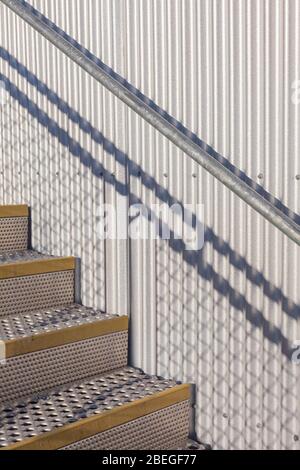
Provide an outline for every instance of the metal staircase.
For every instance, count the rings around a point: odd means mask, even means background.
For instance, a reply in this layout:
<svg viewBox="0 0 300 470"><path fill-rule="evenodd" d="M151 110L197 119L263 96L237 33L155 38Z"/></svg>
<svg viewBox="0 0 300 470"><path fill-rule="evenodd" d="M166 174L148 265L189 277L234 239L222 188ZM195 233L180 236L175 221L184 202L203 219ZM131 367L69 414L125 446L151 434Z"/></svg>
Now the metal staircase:
<svg viewBox="0 0 300 470"><path fill-rule="evenodd" d="M29 250L28 235L29 215L27 206L0 206L0 340L6 357L0 367L0 448L5 450L24 449L38 450L63 449L175 449L185 446L188 437L190 405L190 386L148 375L127 365L128 337L128 317L107 314L75 303L75 258L53 257Z"/></svg>

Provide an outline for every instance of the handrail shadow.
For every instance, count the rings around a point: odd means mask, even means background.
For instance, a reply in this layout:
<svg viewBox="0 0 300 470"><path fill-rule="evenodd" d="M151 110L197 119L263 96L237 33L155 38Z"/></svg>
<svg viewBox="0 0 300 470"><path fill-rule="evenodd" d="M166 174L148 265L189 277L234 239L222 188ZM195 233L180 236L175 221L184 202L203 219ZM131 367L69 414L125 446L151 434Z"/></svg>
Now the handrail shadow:
<svg viewBox="0 0 300 470"><path fill-rule="evenodd" d="M230 171L237 176L268 201L290 218L297 224L300 225L300 214L295 213L291 209L284 205L282 201L273 195L251 178L243 171L239 169L235 166L226 158L188 129L180 122L159 106L151 99L144 94L130 83L123 77L118 74L110 67L105 64L97 57L49 19L25 0L20 0L27 8L55 31L69 42L99 67L132 92L141 100L153 109L179 130L212 157L217 160Z"/></svg>
<svg viewBox="0 0 300 470"><path fill-rule="evenodd" d="M127 168L130 176L139 176L144 186L155 193L162 202L182 204L182 202L172 196L167 189L158 184L154 177L149 175L138 165L130 160L128 156L120 150L96 128L73 109L54 92L52 91L23 65L19 62L4 49L0 46L0 57L9 63L9 65L21 75L42 94L83 131L87 134L120 164ZM216 272L212 265L204 263L202 251L192 252L186 250L186 246L182 240L176 240L174 234L171 229L171 238L168 242L172 250L182 254L184 261L196 268L199 276L204 279L211 282L217 292L228 299L231 306L240 311L245 313L247 320L255 327L262 328L264 336L271 342L275 344L281 344L282 353L290 359L293 350L288 340L283 334L280 329L271 325L262 312L251 305L244 296L236 292L227 279ZM106 183L113 185L119 194L128 196L133 203L143 204L143 200L129 191L127 185L111 175L109 171L73 138L8 79L4 74L0 73L0 78L10 95L14 99L73 155L80 160L81 164L91 169L92 173L98 178L103 178ZM262 273L253 268L246 259L234 251L229 244L216 235L212 228L206 228L205 233L205 243L210 243L217 252L227 258L232 266L245 273L246 278L253 284L262 288L264 293L271 301L282 304L282 309L290 318L300 319L300 307L285 296L281 289L271 284ZM193 213L192 224L196 223L196 215ZM155 214L148 208L149 212L155 218ZM160 219L159 224L164 225Z"/></svg>

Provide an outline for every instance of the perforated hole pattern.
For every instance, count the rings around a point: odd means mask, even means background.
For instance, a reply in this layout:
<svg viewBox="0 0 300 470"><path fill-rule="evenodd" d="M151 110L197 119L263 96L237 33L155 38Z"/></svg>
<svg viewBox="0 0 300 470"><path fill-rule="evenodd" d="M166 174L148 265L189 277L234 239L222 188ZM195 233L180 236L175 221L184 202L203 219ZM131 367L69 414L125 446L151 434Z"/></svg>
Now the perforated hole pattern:
<svg viewBox="0 0 300 470"><path fill-rule="evenodd" d="M28 262L38 260L44 260L48 259L53 258L53 256L46 254L39 253L38 251L32 250L9 250L11 251L0 252L0 268L2 264L3 265L14 263L23 262Z"/></svg>
<svg viewBox="0 0 300 470"><path fill-rule="evenodd" d="M127 363L128 335L126 331L116 333L90 339L24 355L7 359L6 364L0 366L0 404L13 401L23 397L27 397L51 388L87 377L100 374L109 370L125 367Z"/></svg>
<svg viewBox="0 0 300 470"><path fill-rule="evenodd" d="M26 250L28 246L28 218L20 218L15 217L13 218L0 218L0 251L17 250Z"/></svg>
<svg viewBox="0 0 300 470"><path fill-rule="evenodd" d="M74 443L65 447L60 450L111 450L115 449L122 450L164 450L182 448L187 440L189 429L189 418L190 406L189 401L185 401L169 407L112 429L95 435L91 437Z"/></svg>
<svg viewBox="0 0 300 470"><path fill-rule="evenodd" d="M32 398L7 405L0 410L0 447L4 447L11 443L17 442L55 429L64 425L80 421L85 418L101 413L168 389L174 386L175 382L162 379L145 374L141 371L128 367L120 370L112 371L104 375L87 378L82 381L73 383Z"/></svg>
<svg viewBox="0 0 300 470"><path fill-rule="evenodd" d="M5 341L37 335L44 333L82 325L105 320L116 318L116 315L110 315L94 309L85 307L80 305L72 304L72 305L50 308L46 310L41 310L24 314L12 315L5 317L0 317L0 340Z"/></svg>
<svg viewBox="0 0 300 470"><path fill-rule="evenodd" d="M14 314L18 314L53 307L60 305L69 304L74 302L74 271L64 271L58 272L0 280L0 317Z"/></svg>

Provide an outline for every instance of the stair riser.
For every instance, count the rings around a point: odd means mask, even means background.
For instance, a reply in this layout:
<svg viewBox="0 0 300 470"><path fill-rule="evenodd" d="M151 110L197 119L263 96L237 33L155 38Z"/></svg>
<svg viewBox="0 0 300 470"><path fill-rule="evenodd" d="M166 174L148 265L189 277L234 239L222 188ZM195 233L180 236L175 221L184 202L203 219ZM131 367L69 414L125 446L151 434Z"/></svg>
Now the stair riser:
<svg viewBox="0 0 300 470"><path fill-rule="evenodd" d="M190 401L184 401L177 404L142 417L93 436L62 448L61 450L112 450L116 449L121 450L161 450L176 449L184 446L188 436L189 428Z"/></svg>
<svg viewBox="0 0 300 470"><path fill-rule="evenodd" d="M73 270L69 270L30 276L25 276L0 280L0 316L8 315L18 313L24 313L50 307L54 307L60 305L70 304L74 302L74 289L75 275Z"/></svg>
<svg viewBox="0 0 300 470"><path fill-rule="evenodd" d="M7 359L6 364L1 366L0 397L0 405L9 402L22 398L37 394L45 390L84 378L88 376L98 375L110 370L124 367L127 363L128 337L127 331L115 333L57 347L41 351Z"/></svg>
<svg viewBox="0 0 300 470"><path fill-rule="evenodd" d="M26 250L28 247L28 217L14 217L12 218L0 218L0 252L3 251Z"/></svg>

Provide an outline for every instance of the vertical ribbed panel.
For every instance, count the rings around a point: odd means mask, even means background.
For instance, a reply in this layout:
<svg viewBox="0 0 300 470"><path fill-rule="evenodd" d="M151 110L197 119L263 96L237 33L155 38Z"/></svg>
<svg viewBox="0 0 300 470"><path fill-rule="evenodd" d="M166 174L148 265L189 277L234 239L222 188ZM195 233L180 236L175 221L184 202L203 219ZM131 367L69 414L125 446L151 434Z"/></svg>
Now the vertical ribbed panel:
<svg viewBox="0 0 300 470"><path fill-rule="evenodd" d="M127 242L113 242L105 244L97 237L97 208L105 202L112 203L126 198L126 159L122 159L125 144L123 110L113 97L57 50L9 11L1 5L1 72L12 86L12 97L1 109L1 130L5 138L1 139L4 182L1 186L1 199L3 203L21 200L31 205L33 220L33 244L35 248L57 254L71 254L81 258L83 279L82 290L84 304L100 307L110 312L128 313L127 286ZM97 54L122 73L122 54L113 50L113 44L120 42L119 31L115 33L108 20L113 14L111 2L86 2L83 9L81 1L72 2L72 11L68 11L68 2L43 2L44 14L60 23L63 28L85 45L93 43ZM103 37L95 36L94 19L97 7L97 30L103 32ZM121 194L116 191L117 186L122 188ZM22 69L22 64L32 75ZM116 165L116 158L122 162ZM16 65L14 58L21 64Z"/></svg>
<svg viewBox="0 0 300 470"><path fill-rule="evenodd" d="M84 302L123 314L130 301L132 357L135 364L147 370L196 384L196 429L198 438L218 448L299 448L299 366L291 363L291 344L300 337L299 249L219 183L196 165L12 14L1 5L0 45L34 74L83 118L81 122L33 82L29 83L1 54L0 72L4 75L55 122L39 123L33 107L29 113L14 97L1 110L1 172L0 199L4 202L28 202L33 208L34 247L60 254L75 254L82 258ZM293 82L300 79L300 6L298 0L70 0L32 0L31 3L141 91L170 113L235 166L294 212L299 214L300 134L299 106L292 103ZM191 204L203 203L205 207L206 241L204 250L195 253L182 250L180 244L157 241L112 242L102 243L96 237L96 208L102 202L133 202L138 199L146 204L170 202L171 198ZM55 127L55 123L75 140L71 145L64 145L66 135Z"/></svg>

